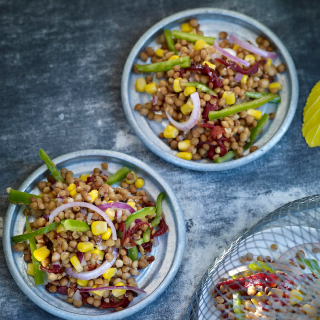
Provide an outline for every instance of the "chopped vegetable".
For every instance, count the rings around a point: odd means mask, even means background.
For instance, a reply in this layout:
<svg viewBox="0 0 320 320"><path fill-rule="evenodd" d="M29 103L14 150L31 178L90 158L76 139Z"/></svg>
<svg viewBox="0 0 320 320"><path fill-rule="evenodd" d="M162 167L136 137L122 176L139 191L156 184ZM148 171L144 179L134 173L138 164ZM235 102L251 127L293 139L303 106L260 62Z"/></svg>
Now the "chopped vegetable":
<svg viewBox="0 0 320 320"><path fill-rule="evenodd" d="M261 132L269 119L269 115L265 113L257 123L256 127L253 128L251 132L250 139L250 141L245 144L244 149L245 150L247 150L253 143L257 137Z"/></svg>
<svg viewBox="0 0 320 320"><path fill-rule="evenodd" d="M174 38L182 40L183 39L194 43L199 40L203 40L205 42L210 45L213 45L215 38L213 37L207 37L195 34L174 30L172 31L172 35Z"/></svg>
<svg viewBox="0 0 320 320"><path fill-rule="evenodd" d="M176 54L177 54L177 50L176 52L174 45L175 46L172 36L172 34L170 30L164 30L164 33L168 49Z"/></svg>
<svg viewBox="0 0 320 320"><path fill-rule="evenodd" d="M126 219L125 224L126 229L127 231L131 223L135 221L136 219L140 219L145 217L145 216L154 214L156 210L156 208L154 207L146 207L132 214Z"/></svg>
<svg viewBox="0 0 320 320"><path fill-rule="evenodd" d="M49 170L56 181L60 181L63 183L65 183L65 181L62 176L60 172L57 168L53 162L47 154L43 149L40 149L39 152L40 157L46 164Z"/></svg>
<svg viewBox="0 0 320 320"><path fill-rule="evenodd" d="M213 69L207 64L203 65L194 63L192 63L188 69L192 71L198 72L209 76L210 82L212 82L214 88L219 88L223 86L222 82L217 73L214 69Z"/></svg>
<svg viewBox="0 0 320 320"><path fill-rule="evenodd" d="M216 61L220 63L225 65L226 67L230 67L232 70L240 73L244 75L251 75L256 74L259 68L259 62L257 62L250 68L246 70L240 67L236 62L228 60L228 61L223 60L218 58L215 58Z"/></svg>
<svg viewBox="0 0 320 320"><path fill-rule="evenodd" d="M213 90L208 87L208 86L201 82L189 82L187 83L183 83L183 86L190 87L194 87L201 90L201 91L209 94L216 97L217 95L217 93Z"/></svg>
<svg viewBox="0 0 320 320"><path fill-rule="evenodd" d="M90 227L86 222L77 220L69 219L65 219L67 220L62 220L61 223L65 229L70 231L85 232L91 229L90 228Z"/></svg>
<svg viewBox="0 0 320 320"><path fill-rule="evenodd" d="M139 260L138 259L138 249L136 245L135 247L131 248L128 249L128 257L133 261Z"/></svg>
<svg viewBox="0 0 320 320"><path fill-rule="evenodd" d="M251 270L256 271L262 271L260 270L269 271L271 273L275 273L276 271L267 264L267 263L259 261L253 261L255 262L251 262L248 266Z"/></svg>
<svg viewBox="0 0 320 320"><path fill-rule="evenodd" d="M241 308L241 302L240 293L238 292L234 293L233 294L233 309L237 319L244 319L243 316L243 314Z"/></svg>
<svg viewBox="0 0 320 320"><path fill-rule="evenodd" d="M257 99L262 98L262 97L267 95L270 93L264 93L256 92L250 91L252 92L246 91L245 94L245 96L250 98ZM268 102L273 103L280 103L281 101L281 97L278 95L276 95L274 99Z"/></svg>
<svg viewBox="0 0 320 320"><path fill-rule="evenodd" d="M310 271L315 275L316 275L319 280L320 278L320 268L318 263L315 259L311 259L297 258L298 261L303 265L307 266Z"/></svg>
<svg viewBox="0 0 320 320"><path fill-rule="evenodd" d="M222 163L227 161L235 157L236 155L237 154L235 150L230 150L232 151L228 151L223 157L220 157L214 160L214 163Z"/></svg>
<svg viewBox="0 0 320 320"><path fill-rule="evenodd" d="M230 53L226 50L223 49L216 44L214 44L214 46L216 49L218 51L223 55L228 58L247 67L251 66L250 65L250 63L245 60L241 59L235 55Z"/></svg>
<svg viewBox="0 0 320 320"><path fill-rule="evenodd" d="M117 171L117 172L112 175L108 176L108 179L106 183L109 185L112 185L121 181L125 179L127 175L131 170L127 167L122 167L122 168Z"/></svg>
<svg viewBox="0 0 320 320"><path fill-rule="evenodd" d="M144 230L143 237L143 242L146 243L150 241L151 230L149 227L145 232Z"/></svg>
<svg viewBox="0 0 320 320"><path fill-rule="evenodd" d="M152 222L152 226L155 227L160 223L160 221L162 214L162 203L165 198L165 194L162 192L158 195L156 203L156 216Z"/></svg>
<svg viewBox="0 0 320 320"><path fill-rule="evenodd" d="M15 190L11 189L10 188L9 199L9 200L11 203L18 204L30 205L31 201L31 197L37 198L41 198L41 196L31 194Z"/></svg>

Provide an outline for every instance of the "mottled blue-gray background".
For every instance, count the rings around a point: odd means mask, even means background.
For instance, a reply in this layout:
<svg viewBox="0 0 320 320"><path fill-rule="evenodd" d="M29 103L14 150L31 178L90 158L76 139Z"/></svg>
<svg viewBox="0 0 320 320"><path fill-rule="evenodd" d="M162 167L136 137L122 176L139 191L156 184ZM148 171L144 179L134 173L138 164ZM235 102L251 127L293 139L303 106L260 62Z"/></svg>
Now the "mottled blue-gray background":
<svg viewBox="0 0 320 320"><path fill-rule="evenodd" d="M302 112L308 93L320 77L320 22L320 7L318 1L283 1L278 0L258 1L241 0L207 1L126 0L108 1L0 1L0 185L0 319L56 319L32 303L17 287L6 266L2 249L2 237L3 219L8 206L6 186L16 188L36 169L42 164L38 155L38 149L43 148L53 157L81 149L97 148L115 150L136 156L152 166L171 184L183 207L187 226L187 245L182 265L175 279L160 299L129 319L182 319L198 282L216 255L244 230L273 210L286 202L319 192L320 148L309 149L301 136ZM130 128L123 113L120 97L121 73L127 57L134 44L145 31L164 17L179 11L192 8L195 4L199 7L217 7L238 11L259 20L277 34L287 47L295 62L299 78L300 94L297 112L289 130L276 147L260 159L241 168L226 172L210 173L195 172L176 167L160 159L145 148ZM58 117L64 113L64 120Z"/></svg>

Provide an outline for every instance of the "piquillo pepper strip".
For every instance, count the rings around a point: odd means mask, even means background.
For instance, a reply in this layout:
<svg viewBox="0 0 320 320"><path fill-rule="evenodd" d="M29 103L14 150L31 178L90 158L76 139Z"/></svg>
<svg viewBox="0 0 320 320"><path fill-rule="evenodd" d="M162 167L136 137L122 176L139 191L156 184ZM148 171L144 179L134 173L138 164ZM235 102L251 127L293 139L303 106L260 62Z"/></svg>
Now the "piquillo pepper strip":
<svg viewBox="0 0 320 320"><path fill-rule="evenodd" d="M18 235L11 238L13 243L19 243L30 239L38 235L44 234L53 230L59 226L59 223L55 222L54 222L45 227L42 228L35 231L24 234Z"/></svg>
<svg viewBox="0 0 320 320"><path fill-rule="evenodd" d="M175 49L175 45L173 40L171 31L169 30L164 30L164 33L168 49L176 54L177 54L177 51Z"/></svg>
<svg viewBox="0 0 320 320"><path fill-rule="evenodd" d="M277 95L275 94L269 94L267 95L262 97L262 98L248 102L246 102L234 105L225 109L224 109L217 111L210 111L208 116L209 120L211 120L220 119L240 112L244 110L247 110L260 107L261 106L274 99Z"/></svg>
<svg viewBox="0 0 320 320"><path fill-rule="evenodd" d="M177 39L183 39L189 41L187 42L192 42L194 43L199 40L202 40L208 44L211 45L214 43L215 39L214 37L207 37L199 35L183 32L177 30L173 30L172 32L172 36Z"/></svg>
<svg viewBox="0 0 320 320"><path fill-rule="evenodd" d="M182 68L187 68L191 66L190 57L188 56L168 61L166 61L150 64L140 65L136 64L135 66L138 71L150 73L148 72L163 72L167 71L172 70L174 66L178 65Z"/></svg>
<svg viewBox="0 0 320 320"><path fill-rule="evenodd" d="M107 185L112 185L125 179L128 173L132 171L127 167L125 166L123 167L117 171L112 175L108 176L108 180L105 183L109 184Z"/></svg>
<svg viewBox="0 0 320 320"><path fill-rule="evenodd" d="M245 96L250 98L257 99L262 98L262 97L267 95L270 93L264 92L265 93L255 92L250 92L246 91L245 94ZM276 97L272 100L268 102L272 103L280 103L281 101L281 97L278 95L276 95Z"/></svg>
<svg viewBox="0 0 320 320"><path fill-rule="evenodd" d="M181 85L186 86L193 86L199 89L203 92L207 93L214 96L217 96L217 93L213 90L208 87L208 86L201 82L189 82L187 83L181 83Z"/></svg>
<svg viewBox="0 0 320 320"><path fill-rule="evenodd" d="M11 203L18 204L30 205L31 201L31 197L37 198L41 198L41 196L31 194L15 190L11 189L9 195L9 200Z"/></svg>
<svg viewBox="0 0 320 320"><path fill-rule="evenodd" d="M40 158L44 161L52 175L56 181L60 181L63 183L65 183L65 181L62 176L60 172L55 165L51 159L43 149L40 149L39 152Z"/></svg>

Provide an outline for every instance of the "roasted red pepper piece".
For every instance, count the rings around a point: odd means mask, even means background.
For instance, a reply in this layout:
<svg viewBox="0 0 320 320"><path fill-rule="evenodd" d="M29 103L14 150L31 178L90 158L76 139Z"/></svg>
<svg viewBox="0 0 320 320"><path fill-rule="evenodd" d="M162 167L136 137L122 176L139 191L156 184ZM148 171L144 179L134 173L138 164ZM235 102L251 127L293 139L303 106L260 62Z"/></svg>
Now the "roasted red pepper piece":
<svg viewBox="0 0 320 320"><path fill-rule="evenodd" d="M40 264L40 269L49 273L62 273L63 271L63 269L61 268L53 268L55 267L51 268L47 268L41 265Z"/></svg>
<svg viewBox="0 0 320 320"><path fill-rule="evenodd" d="M121 307L125 308L130 304L130 300L129 302L128 297L125 296L121 301L117 302L116 302L113 300L111 298L109 303L107 303L104 301L101 302L100 309L115 308Z"/></svg>
<svg viewBox="0 0 320 320"><path fill-rule="evenodd" d="M146 253L151 252L152 250L152 244L149 242L145 243L144 243L141 245Z"/></svg>
<svg viewBox="0 0 320 320"><path fill-rule="evenodd" d="M217 103L216 105L212 105L210 102L206 102L206 104L202 117L205 122L206 122L210 119L208 119L208 115L210 111L216 111L217 109ZM212 95L211 97L213 97Z"/></svg>
<svg viewBox="0 0 320 320"><path fill-rule="evenodd" d="M119 224L118 229L121 233L122 231L122 236L121 245L123 245L124 241L126 238L126 228L124 223L123 221Z"/></svg>
<svg viewBox="0 0 320 320"><path fill-rule="evenodd" d="M217 140L217 142L220 148L220 155L221 157L225 155L227 152L227 150L221 139Z"/></svg>
<svg viewBox="0 0 320 320"><path fill-rule="evenodd" d="M68 287L66 286L57 286L57 290L56 293L61 293L59 294L67 295L68 293ZM51 283L47 283L45 286L45 289L50 292L49 289L52 285Z"/></svg>
<svg viewBox="0 0 320 320"><path fill-rule="evenodd" d="M234 71L241 73L241 74L250 75L257 73L257 72L259 68L259 62L256 62L250 69L246 70L241 68L236 62L232 61L229 60L228 62L224 60L217 58L215 60L220 63L225 65L225 66L229 67Z"/></svg>
<svg viewBox="0 0 320 320"><path fill-rule="evenodd" d="M209 81L213 83L213 87L215 88L219 88L223 85L221 80L215 70L211 68L206 64L204 65L192 63L190 67L188 69L193 71L208 75L210 80Z"/></svg>
<svg viewBox="0 0 320 320"><path fill-rule="evenodd" d="M153 236L151 233L151 239L152 239L159 236L163 235L168 229L167 223L166 225L164 218L163 220L162 218L159 224L160 229L153 234Z"/></svg>

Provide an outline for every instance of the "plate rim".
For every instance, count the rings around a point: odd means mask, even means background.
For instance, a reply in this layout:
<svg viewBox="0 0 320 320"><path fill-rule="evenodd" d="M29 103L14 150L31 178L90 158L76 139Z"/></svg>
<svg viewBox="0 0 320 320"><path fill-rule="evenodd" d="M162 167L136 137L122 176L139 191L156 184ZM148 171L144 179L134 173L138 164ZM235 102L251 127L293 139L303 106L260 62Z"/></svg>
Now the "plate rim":
<svg viewBox="0 0 320 320"><path fill-rule="evenodd" d="M96 319L107 319L111 320L115 319L124 318L134 314L140 311L156 300L165 290L173 280L181 264L184 253L186 241L186 232L184 215L178 199L169 184L150 166L138 159L129 155L115 151L99 149L89 149L67 153L52 160L57 164L61 162L84 156L106 156L127 161L145 171L152 176L155 180L165 191L172 204L173 210L177 220L177 230L178 234L177 249L177 254L167 275L154 292L150 294L147 298L141 301L135 305L127 309L121 311L108 314L94 315L80 315L59 309L41 299L24 281L14 262L9 231L15 208L15 204L10 204L8 208L5 216L3 238L3 247L6 262L11 275L19 287L28 298L41 308L52 314L62 318L75 320L78 319L86 319L93 316ZM21 185L18 190L23 191L40 175L48 170L46 165L44 164L33 172Z"/></svg>
<svg viewBox="0 0 320 320"><path fill-rule="evenodd" d="M139 39L131 50L124 67L122 75L121 86L121 98L124 111L127 119L130 125L133 129L135 133L143 143L147 147L158 156L170 163L184 168L199 171L219 171L233 169L249 163L259 158L266 153L277 144L289 128L295 114L298 102L299 90L298 77L292 57L282 42L274 32L258 21L246 15L234 11L217 8L213 8L203 7L205 8L191 9L178 12L163 19L147 30ZM281 52L286 63L287 71L290 75L289 80L291 87L290 104L286 115L280 127L275 133L270 140L255 152L238 159L218 164L214 163L200 163L193 161L188 161L177 157L165 151L150 139L140 128L139 124L135 120L127 92L129 86L128 82L136 54L141 48L147 39L164 26L176 20L184 18L187 16L194 16L200 14L218 14L225 16L237 18L246 22L256 27L273 41Z"/></svg>

